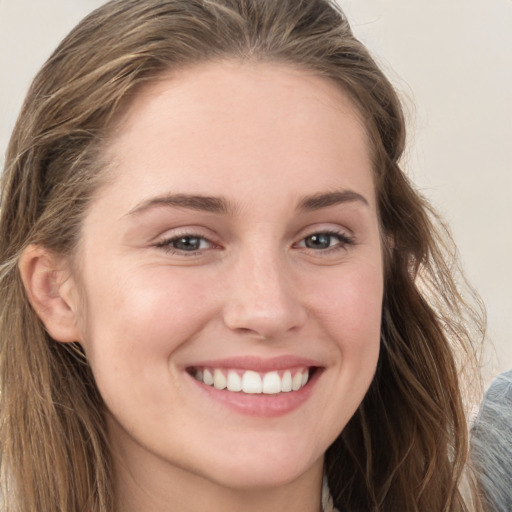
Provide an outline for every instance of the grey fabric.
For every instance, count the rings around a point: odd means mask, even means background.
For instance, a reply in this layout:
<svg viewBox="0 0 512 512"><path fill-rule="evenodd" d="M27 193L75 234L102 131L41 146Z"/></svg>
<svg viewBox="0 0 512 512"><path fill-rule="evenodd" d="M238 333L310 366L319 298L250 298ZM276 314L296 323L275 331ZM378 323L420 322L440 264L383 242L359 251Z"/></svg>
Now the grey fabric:
<svg viewBox="0 0 512 512"><path fill-rule="evenodd" d="M491 385L486 394L479 413L472 429L472 449L474 462L483 491L491 511L496 512L512 512L512 369L499 375Z"/></svg>

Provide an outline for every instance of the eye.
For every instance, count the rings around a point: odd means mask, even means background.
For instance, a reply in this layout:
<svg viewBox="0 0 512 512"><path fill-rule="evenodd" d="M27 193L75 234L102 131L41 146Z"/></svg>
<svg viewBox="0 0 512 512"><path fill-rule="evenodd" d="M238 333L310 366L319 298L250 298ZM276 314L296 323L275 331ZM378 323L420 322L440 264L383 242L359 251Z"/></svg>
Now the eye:
<svg viewBox="0 0 512 512"><path fill-rule="evenodd" d="M214 244L202 236L194 235L183 235L164 240L158 243L157 246L169 252L176 253L191 253L212 248Z"/></svg>
<svg viewBox="0 0 512 512"><path fill-rule="evenodd" d="M299 242L298 246L313 250L322 251L338 248L344 248L346 245L353 244L353 239L344 233L332 232L320 232L309 235Z"/></svg>

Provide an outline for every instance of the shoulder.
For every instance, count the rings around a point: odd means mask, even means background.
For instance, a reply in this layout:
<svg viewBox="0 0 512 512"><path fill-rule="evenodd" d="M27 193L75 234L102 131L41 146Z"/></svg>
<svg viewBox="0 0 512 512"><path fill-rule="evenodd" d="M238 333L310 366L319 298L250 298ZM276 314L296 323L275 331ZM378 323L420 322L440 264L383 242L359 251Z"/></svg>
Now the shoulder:
<svg viewBox="0 0 512 512"><path fill-rule="evenodd" d="M494 511L504 512L512 510L512 370L500 374L493 382L486 393L477 417L472 428L472 448L474 464L478 474L478 478L485 494Z"/></svg>
<svg viewBox="0 0 512 512"><path fill-rule="evenodd" d="M484 406L486 401L499 399L500 400L505 399L508 403L512 403L512 369L499 375L491 384L486 394L484 401Z"/></svg>
<svg viewBox="0 0 512 512"><path fill-rule="evenodd" d="M484 397L479 413L473 427L473 431L477 434L481 432L483 435L488 430L493 431L497 430L502 431L512 430L512 369L501 374L493 381ZM505 441L508 447L512 449L512 438L504 438L503 441Z"/></svg>

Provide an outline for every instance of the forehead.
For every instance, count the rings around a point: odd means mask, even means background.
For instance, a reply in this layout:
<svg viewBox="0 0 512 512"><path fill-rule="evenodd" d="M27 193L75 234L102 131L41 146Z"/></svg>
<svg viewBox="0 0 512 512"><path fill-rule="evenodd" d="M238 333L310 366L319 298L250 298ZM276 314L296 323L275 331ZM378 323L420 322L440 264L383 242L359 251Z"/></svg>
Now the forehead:
<svg viewBox="0 0 512 512"><path fill-rule="evenodd" d="M164 190L187 193L190 187L200 194L229 194L230 189L243 182L255 192L270 186L280 187L283 192L291 196L303 193L304 182L309 180L316 189L332 189L361 187L373 190L370 153L364 126L353 103L340 86L311 72L281 64L227 61L210 63L163 76L140 91L119 119L109 147L110 158L114 163L114 180L118 186L122 183L129 189L137 188L138 196Z"/></svg>

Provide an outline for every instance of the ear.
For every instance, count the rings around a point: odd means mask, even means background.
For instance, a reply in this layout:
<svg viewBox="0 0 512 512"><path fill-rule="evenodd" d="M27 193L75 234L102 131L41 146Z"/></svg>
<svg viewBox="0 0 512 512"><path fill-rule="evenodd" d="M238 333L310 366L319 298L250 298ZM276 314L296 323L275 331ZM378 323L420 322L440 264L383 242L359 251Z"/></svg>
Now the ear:
<svg viewBox="0 0 512 512"><path fill-rule="evenodd" d="M30 302L52 338L60 342L68 342L81 341L81 336L77 320L78 295L76 286L69 270L63 260L47 249L38 245L30 245L22 253L19 264L19 271Z"/></svg>

